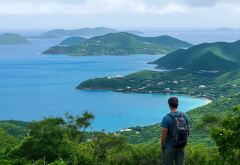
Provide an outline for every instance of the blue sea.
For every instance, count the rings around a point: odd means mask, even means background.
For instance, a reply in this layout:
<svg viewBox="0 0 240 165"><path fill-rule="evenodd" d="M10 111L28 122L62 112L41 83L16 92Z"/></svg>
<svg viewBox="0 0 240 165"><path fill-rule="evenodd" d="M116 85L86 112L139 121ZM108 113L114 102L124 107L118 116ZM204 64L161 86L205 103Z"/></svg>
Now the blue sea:
<svg viewBox="0 0 240 165"><path fill-rule="evenodd" d="M90 78L119 75L124 75L142 70L152 70L155 66L146 63L156 60L164 55L151 56L153 55L114 56L96 56L74 57L62 55L43 55L41 52L61 41L60 39L48 40L50 39L34 39L32 45L8 46L0 46L0 120L6 120L11 119L29 121L42 119L49 116L63 116L67 112L74 114L80 114L86 111L92 112L96 118L93 123L91 130L97 130L114 131L126 128L132 126L141 126L153 124L161 122L163 116L169 112L167 104L167 99L172 95L160 94L148 94L120 93L109 91L93 91L79 90L75 89L81 82ZM207 104L208 100L200 98L193 98L189 96L178 95L180 102L180 110L185 112L191 109ZM192 42L197 43L196 39L193 35ZM207 36L202 36L202 40L207 40ZM191 36L188 41L191 42Z"/></svg>

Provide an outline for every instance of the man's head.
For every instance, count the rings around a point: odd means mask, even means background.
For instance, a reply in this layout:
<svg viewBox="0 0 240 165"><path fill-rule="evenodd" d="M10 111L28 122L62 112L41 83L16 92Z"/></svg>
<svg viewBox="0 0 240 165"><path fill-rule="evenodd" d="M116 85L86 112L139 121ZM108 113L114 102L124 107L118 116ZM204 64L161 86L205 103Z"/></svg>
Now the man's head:
<svg viewBox="0 0 240 165"><path fill-rule="evenodd" d="M172 97L168 99L168 103L171 110L173 109L177 109L178 107L178 98L176 97Z"/></svg>

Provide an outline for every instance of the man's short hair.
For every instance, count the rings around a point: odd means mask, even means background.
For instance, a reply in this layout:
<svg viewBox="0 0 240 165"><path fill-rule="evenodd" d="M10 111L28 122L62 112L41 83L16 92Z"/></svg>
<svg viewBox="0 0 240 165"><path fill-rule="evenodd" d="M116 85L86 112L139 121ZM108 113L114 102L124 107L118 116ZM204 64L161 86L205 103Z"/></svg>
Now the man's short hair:
<svg viewBox="0 0 240 165"><path fill-rule="evenodd" d="M171 108L177 108L178 106L178 98L176 97L172 97L168 99L168 103Z"/></svg>

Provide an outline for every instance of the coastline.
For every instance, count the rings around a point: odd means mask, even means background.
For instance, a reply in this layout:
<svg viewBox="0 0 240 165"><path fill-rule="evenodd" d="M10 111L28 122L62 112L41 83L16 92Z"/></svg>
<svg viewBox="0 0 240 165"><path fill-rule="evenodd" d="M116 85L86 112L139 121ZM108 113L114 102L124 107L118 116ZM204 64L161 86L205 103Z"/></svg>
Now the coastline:
<svg viewBox="0 0 240 165"><path fill-rule="evenodd" d="M145 92L147 93L139 92L131 92L117 91L109 89L95 88L97 89L89 88L81 89L77 88L78 90L87 91L92 91L113 92L119 93L132 94L138 94L145 95L143 94L156 95L172 95L177 94L175 95L182 96L191 97L195 99L199 99L206 100L206 103L200 106L193 108L190 109L185 112L186 113L187 113L197 108L199 108L210 104L214 101L210 99L205 97L195 97L191 95L184 94L172 93L153 93ZM134 131L134 128L140 128L142 129L146 127L153 126L158 124L160 123L151 123L153 124L142 125L138 125L125 127L117 130L115 131L106 131L109 133L118 133L129 132ZM136 131L137 134L141 132Z"/></svg>

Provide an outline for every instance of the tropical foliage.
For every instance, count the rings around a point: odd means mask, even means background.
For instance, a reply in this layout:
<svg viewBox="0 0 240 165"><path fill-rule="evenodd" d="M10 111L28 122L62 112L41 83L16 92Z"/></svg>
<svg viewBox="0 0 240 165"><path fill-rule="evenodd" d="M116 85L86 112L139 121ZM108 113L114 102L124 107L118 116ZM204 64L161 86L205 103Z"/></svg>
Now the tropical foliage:
<svg viewBox="0 0 240 165"><path fill-rule="evenodd" d="M125 137L117 133L91 132L84 132L90 126L94 116L90 113L86 112L80 116L75 116L67 114L65 118L46 118L38 122L33 122L28 125L28 131L24 138L18 139L13 136L6 133L4 129L0 129L0 143L1 147L0 154L0 164L37 165L43 164L56 165L70 165L74 164L78 165L140 165L150 165L161 164L161 153L159 141L139 144L131 144L127 142ZM185 161L187 165L203 165L239 164L239 147L240 143L239 139L240 111L240 106L237 106L232 113L230 109L228 115L219 122L219 124L212 123L210 119L216 119L214 116L206 115L201 119L210 125L211 132L209 135L214 139L214 145L190 144L186 147L186 154Z"/></svg>

